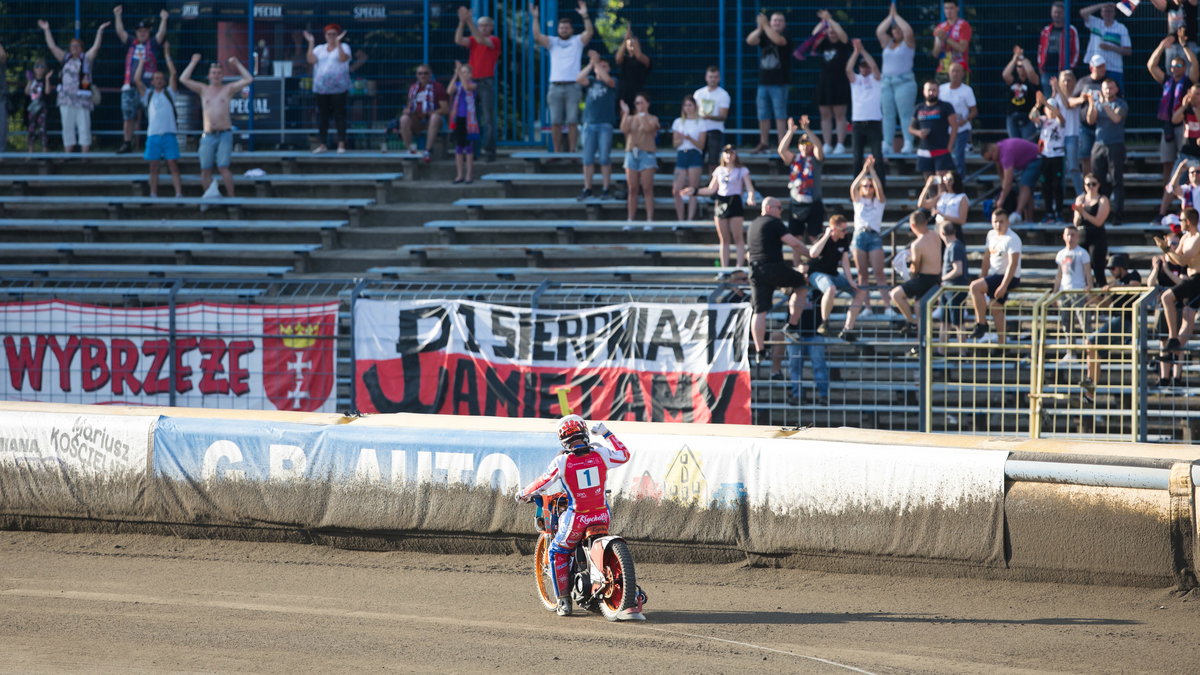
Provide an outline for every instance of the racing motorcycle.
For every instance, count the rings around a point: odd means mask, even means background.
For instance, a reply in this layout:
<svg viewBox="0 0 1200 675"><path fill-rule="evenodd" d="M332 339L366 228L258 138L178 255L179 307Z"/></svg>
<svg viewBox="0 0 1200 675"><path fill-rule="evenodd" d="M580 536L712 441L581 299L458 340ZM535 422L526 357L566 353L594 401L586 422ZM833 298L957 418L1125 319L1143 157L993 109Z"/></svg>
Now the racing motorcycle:
<svg viewBox="0 0 1200 675"><path fill-rule="evenodd" d="M633 558L625 540L618 536L607 535L593 536L589 531L572 552L572 567L569 577L572 601L576 607L598 612L611 621L645 620L642 610L648 597L637 584ZM548 554L557 530L559 517L567 507L566 495L535 496L532 501L536 506L535 522L539 535L536 545L534 569L539 600L546 609L553 612L558 607L553 584L554 571Z"/></svg>

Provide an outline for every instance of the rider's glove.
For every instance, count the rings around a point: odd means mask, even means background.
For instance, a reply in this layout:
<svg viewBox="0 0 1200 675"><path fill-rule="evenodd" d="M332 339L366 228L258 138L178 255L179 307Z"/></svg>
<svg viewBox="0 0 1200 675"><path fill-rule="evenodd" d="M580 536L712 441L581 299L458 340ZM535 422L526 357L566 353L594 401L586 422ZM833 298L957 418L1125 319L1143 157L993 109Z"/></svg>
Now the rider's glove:
<svg viewBox="0 0 1200 675"><path fill-rule="evenodd" d="M607 428L603 423L598 423L592 427L591 432L592 434L599 435L603 437L606 437L612 433Z"/></svg>
<svg viewBox="0 0 1200 675"><path fill-rule="evenodd" d="M515 496L515 500L518 504L523 503L529 503L531 500L531 498L519 492Z"/></svg>

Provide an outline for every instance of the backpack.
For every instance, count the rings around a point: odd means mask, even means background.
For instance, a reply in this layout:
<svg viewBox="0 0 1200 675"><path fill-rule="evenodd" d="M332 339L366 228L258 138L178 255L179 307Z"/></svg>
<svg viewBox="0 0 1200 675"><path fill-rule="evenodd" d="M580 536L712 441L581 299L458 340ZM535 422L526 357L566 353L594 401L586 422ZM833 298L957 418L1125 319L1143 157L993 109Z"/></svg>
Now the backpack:
<svg viewBox="0 0 1200 675"><path fill-rule="evenodd" d="M177 120L177 115L175 107L175 101L173 96L171 93L169 88L164 88L163 92L166 96L167 99L170 104L170 108L173 119ZM150 89L146 101L146 106L148 112L153 100L153 96L157 93L154 89Z"/></svg>

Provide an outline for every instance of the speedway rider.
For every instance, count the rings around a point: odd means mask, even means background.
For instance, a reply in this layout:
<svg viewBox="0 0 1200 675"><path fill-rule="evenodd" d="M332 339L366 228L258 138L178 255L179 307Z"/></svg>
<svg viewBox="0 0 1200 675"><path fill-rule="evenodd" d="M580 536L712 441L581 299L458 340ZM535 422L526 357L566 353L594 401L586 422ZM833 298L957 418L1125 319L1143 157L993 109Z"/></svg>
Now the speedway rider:
<svg viewBox="0 0 1200 675"><path fill-rule="evenodd" d="M565 450L553 459L546 472L523 489L515 498L526 503L536 494L566 493L569 505L560 518L559 527L549 552L554 571L553 584L557 599L557 615L570 616L572 609L568 582L573 551L583 536L607 535L610 518L605 492L607 469L626 463L630 457L628 449L600 422L591 431L612 443L612 448L590 440L585 421L577 415L567 415L558 423L558 437Z"/></svg>

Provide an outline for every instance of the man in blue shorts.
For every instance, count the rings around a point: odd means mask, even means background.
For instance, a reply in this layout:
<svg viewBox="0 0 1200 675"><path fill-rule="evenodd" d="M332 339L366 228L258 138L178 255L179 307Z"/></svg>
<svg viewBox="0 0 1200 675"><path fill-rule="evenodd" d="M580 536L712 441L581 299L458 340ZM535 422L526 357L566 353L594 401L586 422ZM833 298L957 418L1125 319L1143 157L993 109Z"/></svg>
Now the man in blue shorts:
<svg viewBox="0 0 1200 675"><path fill-rule="evenodd" d="M836 214L830 218L826 232L810 247L809 284L814 291L820 293L821 323L817 330L818 335L825 336L830 332L829 321L838 294L843 293L852 296L853 300L846 317L844 327L839 336L848 343L855 340L854 329L858 316L867 300L868 294L866 290L858 287L852 282L849 261L849 252L851 241L847 228L846 217L840 214ZM839 273L839 266L844 273Z"/></svg>
<svg viewBox="0 0 1200 675"><path fill-rule="evenodd" d="M176 68L164 50L164 59L170 74L170 79L160 70L155 72L151 79L151 88L147 89L142 77L144 61L140 61L133 80L141 98L141 104L148 112L148 124L144 159L149 162L149 185L151 197L157 197L161 161L166 160L171 175L176 197L183 197L181 178L178 162L180 154L177 138L177 124L174 104L178 94L178 84Z"/></svg>
<svg viewBox="0 0 1200 675"><path fill-rule="evenodd" d="M209 84L203 84L190 78L201 59L201 54L193 54L191 61L182 74L181 83L200 96L203 107L203 133L199 149L202 182L206 196L210 196L209 190L212 180L213 168L220 170L227 197L234 197L233 177L229 169L231 160L233 139L232 124L229 111L232 97L251 84L254 78L236 57L230 57L227 62L239 72L240 79L224 84L224 69L220 63L212 63L208 75Z"/></svg>

